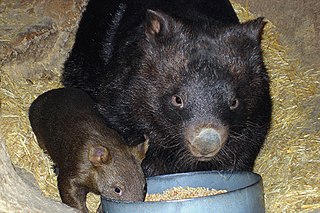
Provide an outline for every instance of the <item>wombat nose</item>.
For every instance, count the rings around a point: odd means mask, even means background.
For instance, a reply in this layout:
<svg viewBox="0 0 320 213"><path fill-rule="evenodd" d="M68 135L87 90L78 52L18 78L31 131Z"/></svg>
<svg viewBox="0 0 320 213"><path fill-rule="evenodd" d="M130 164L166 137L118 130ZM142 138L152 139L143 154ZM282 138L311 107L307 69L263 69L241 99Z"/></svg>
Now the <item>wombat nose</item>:
<svg viewBox="0 0 320 213"><path fill-rule="evenodd" d="M203 128L199 133L194 139L195 140L190 141L192 146L198 149L199 152L204 155L207 154L214 152L220 149L222 144L221 143L221 139L220 135L215 129L211 128Z"/></svg>
<svg viewBox="0 0 320 213"><path fill-rule="evenodd" d="M200 132L198 136L199 140L203 143L218 143L220 142L220 138L219 135L214 129L210 128L205 128L207 129L204 129Z"/></svg>

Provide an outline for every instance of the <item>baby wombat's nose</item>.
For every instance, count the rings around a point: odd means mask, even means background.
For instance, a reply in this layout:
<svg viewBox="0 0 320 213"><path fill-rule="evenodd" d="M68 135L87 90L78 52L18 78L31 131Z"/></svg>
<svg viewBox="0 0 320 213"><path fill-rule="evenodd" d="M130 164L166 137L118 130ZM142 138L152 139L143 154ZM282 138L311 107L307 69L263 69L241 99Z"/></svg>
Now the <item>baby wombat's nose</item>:
<svg viewBox="0 0 320 213"><path fill-rule="evenodd" d="M198 147L199 151L201 150L201 153L204 154L208 154L213 151L219 149L221 145L221 139L220 135L215 129L211 128L203 128L199 133L194 139L191 143L194 147Z"/></svg>

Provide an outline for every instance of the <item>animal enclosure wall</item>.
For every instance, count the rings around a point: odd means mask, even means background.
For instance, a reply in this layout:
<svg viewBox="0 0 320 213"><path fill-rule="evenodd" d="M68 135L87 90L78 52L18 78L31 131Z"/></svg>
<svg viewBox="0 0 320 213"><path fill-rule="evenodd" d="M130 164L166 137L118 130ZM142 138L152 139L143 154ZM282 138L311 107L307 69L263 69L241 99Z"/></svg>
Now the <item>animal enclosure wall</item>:
<svg viewBox="0 0 320 213"><path fill-rule="evenodd" d="M51 161L38 146L28 120L28 109L32 101L39 95L51 89L61 87L60 78L63 63L74 41L74 37L81 14L86 4L86 0L77 0L65 1L61 0L45 1L41 0L19 1L3 0L0 6L0 57L1 85L0 89L1 107L1 145L6 144L3 154L7 151L13 164L31 172L35 178L44 196L60 201L56 185L56 178L53 173ZM308 60L299 60L306 57L293 51L299 51L289 37L280 33L285 33L267 14L263 14L268 21L263 34L263 48L265 60L271 79L271 90L274 107L272 127L265 145L258 157L254 171L262 175L264 181L267 212L309 212L320 208L320 195L319 182L320 178L319 147L320 143L319 124L319 64L318 57L314 57L314 64ZM232 3L241 21L252 19L260 15L251 13L250 8L259 11L258 5L251 6L251 1L238 1L242 4ZM7 211L14 210L19 199L10 201L5 198L11 189L2 185L0 193L0 210ZM0 177L2 182L15 176L15 171L2 166L9 163L0 158ZM98 196L90 196L88 203L91 211L95 211L98 201ZM306 31L305 42L310 40ZM312 6L320 6L316 1ZM20 192L10 191L11 195ZM262 5L266 1L257 1Z"/></svg>

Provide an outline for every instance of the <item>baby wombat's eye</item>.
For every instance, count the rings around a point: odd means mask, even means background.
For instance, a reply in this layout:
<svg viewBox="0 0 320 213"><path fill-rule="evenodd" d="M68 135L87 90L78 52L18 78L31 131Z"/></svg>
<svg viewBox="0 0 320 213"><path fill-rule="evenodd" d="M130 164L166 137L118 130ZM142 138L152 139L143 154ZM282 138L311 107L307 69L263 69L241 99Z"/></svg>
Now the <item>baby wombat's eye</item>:
<svg viewBox="0 0 320 213"><path fill-rule="evenodd" d="M233 98L230 102L229 106L231 110L235 110L239 105L239 100L237 98Z"/></svg>
<svg viewBox="0 0 320 213"><path fill-rule="evenodd" d="M122 191L119 187L115 187L114 190L114 192L118 194L118 195L122 195Z"/></svg>
<svg viewBox="0 0 320 213"><path fill-rule="evenodd" d="M181 108L183 107L183 101L181 97L177 95L173 95L171 101L174 106Z"/></svg>

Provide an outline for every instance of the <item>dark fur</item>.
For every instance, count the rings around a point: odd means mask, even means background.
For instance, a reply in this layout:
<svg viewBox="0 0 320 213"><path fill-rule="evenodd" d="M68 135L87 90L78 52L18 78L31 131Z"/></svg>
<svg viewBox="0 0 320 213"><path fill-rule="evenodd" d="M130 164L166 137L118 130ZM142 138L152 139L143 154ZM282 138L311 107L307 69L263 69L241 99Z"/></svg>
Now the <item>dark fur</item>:
<svg viewBox="0 0 320 213"><path fill-rule="evenodd" d="M129 145L141 143L144 139L144 133L150 140L150 146L143 164L145 175L150 176L159 174L203 170L252 170L257 155L262 146L268 131L271 119L271 100L269 92L269 79L263 61L260 41L264 23L262 18L242 24L240 24L229 2L225 0L176 0L164 1L160 0L120 1L114 0L107 3L91 0L81 20L75 43L70 55L65 64L63 82L66 87L78 87L88 92L95 99L96 106L108 126L117 130ZM188 136L206 127L213 129L222 129L227 138L221 146L218 153L209 159L203 160L192 155L187 140ZM171 101L177 95L183 99L183 107L175 107ZM236 102L237 108L231 106Z"/></svg>
<svg viewBox="0 0 320 213"><path fill-rule="evenodd" d="M76 89L57 89L45 93L41 95L32 103L29 113L30 122L39 144L50 156L58 168L58 187L62 201L68 205L79 209L83 212L87 212L86 203L86 196L89 191L110 198L122 200L134 200L143 201L145 194L145 179L140 164L142 160L134 157L127 146L123 143L123 139L113 130L107 128L100 116L93 107L93 101L86 93ZM123 191L121 192L115 192L116 187Z"/></svg>

